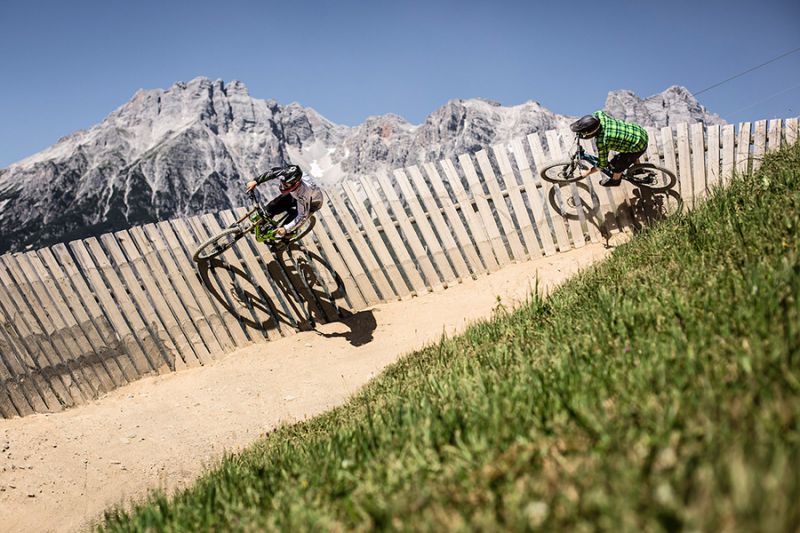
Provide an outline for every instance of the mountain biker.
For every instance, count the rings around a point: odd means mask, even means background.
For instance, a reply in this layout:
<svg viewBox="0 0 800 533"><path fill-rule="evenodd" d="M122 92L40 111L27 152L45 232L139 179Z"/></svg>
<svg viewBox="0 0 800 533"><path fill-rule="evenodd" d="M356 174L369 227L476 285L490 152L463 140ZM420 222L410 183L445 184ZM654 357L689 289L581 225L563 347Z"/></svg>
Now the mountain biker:
<svg viewBox="0 0 800 533"><path fill-rule="evenodd" d="M638 161L639 157L645 152L648 144L648 135L646 131L641 125L616 119L601 111L596 111L590 115L586 115L570 125L571 130L579 135L579 139L588 139L595 138L598 152L598 164L600 168L609 167L613 174L612 178L605 175L600 182L601 186L611 187L618 186L621 181L621 175L626 169ZM581 175L585 177L597 171L597 167L581 170ZM618 152L609 162L608 158L609 149Z"/></svg>
<svg viewBox="0 0 800 533"><path fill-rule="evenodd" d="M319 187L296 165L289 165L284 167L274 167L246 184L247 191L251 191L259 184L275 179L279 179L279 190L281 194L270 201L265 208L270 217L274 217L281 213L288 213L291 220L277 229L275 233L278 237L282 237L291 232L306 220L314 212L322 208L323 194Z"/></svg>

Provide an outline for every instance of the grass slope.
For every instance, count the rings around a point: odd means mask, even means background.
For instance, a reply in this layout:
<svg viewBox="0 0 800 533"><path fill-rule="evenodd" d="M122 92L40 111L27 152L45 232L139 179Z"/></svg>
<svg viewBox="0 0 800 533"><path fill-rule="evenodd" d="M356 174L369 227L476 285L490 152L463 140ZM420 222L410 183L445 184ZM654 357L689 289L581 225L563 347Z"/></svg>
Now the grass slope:
<svg viewBox="0 0 800 533"><path fill-rule="evenodd" d="M230 457L191 488L171 499L156 495L131 513L109 512L104 527L112 531L155 529L183 530L342 529L618 529L793 530L800 522L800 295L800 145L769 157L757 175L739 179L692 213L668 220L618 249L608 261L576 277L545 300L534 299L514 313L499 309L495 317L396 363L345 406L305 423L281 428L239 456Z"/></svg>

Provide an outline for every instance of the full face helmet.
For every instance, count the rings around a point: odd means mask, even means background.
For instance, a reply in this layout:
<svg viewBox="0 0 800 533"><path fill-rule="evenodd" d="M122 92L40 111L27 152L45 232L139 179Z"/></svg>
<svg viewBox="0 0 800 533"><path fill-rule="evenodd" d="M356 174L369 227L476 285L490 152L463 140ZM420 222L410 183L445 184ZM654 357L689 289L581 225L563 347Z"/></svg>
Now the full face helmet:
<svg viewBox="0 0 800 533"><path fill-rule="evenodd" d="M300 186L303 173L299 167L295 165L290 165L281 172L279 176L279 189L282 194L287 194L295 190Z"/></svg>
<svg viewBox="0 0 800 533"><path fill-rule="evenodd" d="M574 132L578 134L581 139L589 139L597 136L600 131L601 123L599 119L592 115L586 115L581 118L570 125L570 129Z"/></svg>

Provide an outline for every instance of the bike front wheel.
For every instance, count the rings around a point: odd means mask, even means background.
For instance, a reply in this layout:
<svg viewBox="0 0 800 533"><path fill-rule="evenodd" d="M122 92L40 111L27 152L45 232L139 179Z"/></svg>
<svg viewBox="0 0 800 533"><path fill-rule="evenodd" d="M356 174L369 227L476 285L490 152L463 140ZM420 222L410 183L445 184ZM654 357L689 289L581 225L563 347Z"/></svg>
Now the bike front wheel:
<svg viewBox="0 0 800 533"><path fill-rule="evenodd" d="M635 164L629 168L624 175L627 180L638 187L647 188L656 191L663 191L673 188L677 181L675 174L665 168L649 163Z"/></svg>
<svg viewBox="0 0 800 533"><path fill-rule="evenodd" d="M549 165L543 168L540 172L540 176L547 181L560 184L575 182L584 178L581 174L581 171L590 169L591 167L588 163L581 161L574 162L572 161L560 161Z"/></svg>
<svg viewBox="0 0 800 533"><path fill-rule="evenodd" d="M280 248L294 242L298 241L312 231L316 223L316 218L312 215L311 215L293 231L281 238L277 238L272 244Z"/></svg>
<svg viewBox="0 0 800 533"><path fill-rule="evenodd" d="M220 233L210 238L201 244L194 253L193 258L194 262L201 262L206 261L219 255L234 245L246 233L241 227L233 227L224 230Z"/></svg>

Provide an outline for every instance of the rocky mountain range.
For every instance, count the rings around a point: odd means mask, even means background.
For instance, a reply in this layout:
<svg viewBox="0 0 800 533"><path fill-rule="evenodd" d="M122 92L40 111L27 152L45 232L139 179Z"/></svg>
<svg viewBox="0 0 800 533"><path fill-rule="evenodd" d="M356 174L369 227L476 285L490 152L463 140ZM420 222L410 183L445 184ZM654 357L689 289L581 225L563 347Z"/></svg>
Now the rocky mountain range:
<svg viewBox="0 0 800 533"><path fill-rule="evenodd" d="M423 124L415 125L394 114L371 117L356 127L337 125L310 108L294 103L282 105L275 101L252 98L243 83L200 78L178 83L167 89L139 90L132 99L93 127L70 134L43 151L0 171L0 253L42 246L149 222L243 205L243 183L267 168L288 163L298 164L326 186L352 177L457 155L534 132L564 126L576 118L553 113L534 101L509 107L483 99L452 100L428 116ZM725 122L703 108L685 88L676 86L643 100L628 90L609 93L605 108L614 116L657 127L699 120L709 124Z"/></svg>

